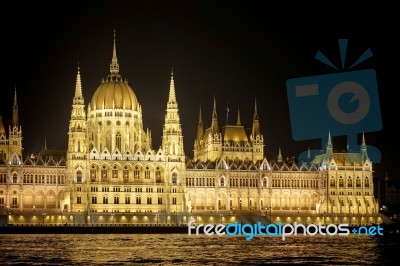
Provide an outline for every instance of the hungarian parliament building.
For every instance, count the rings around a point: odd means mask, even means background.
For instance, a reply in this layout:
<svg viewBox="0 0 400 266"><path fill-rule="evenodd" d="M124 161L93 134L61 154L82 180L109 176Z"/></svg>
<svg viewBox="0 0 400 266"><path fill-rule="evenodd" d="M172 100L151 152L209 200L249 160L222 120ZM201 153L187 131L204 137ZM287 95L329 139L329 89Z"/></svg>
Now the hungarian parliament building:
<svg viewBox="0 0 400 266"><path fill-rule="evenodd" d="M379 212L377 200L374 196L372 164L368 156L364 135L359 151L355 153L335 153L330 135L324 151L305 162L288 161L283 159L280 150L277 159L267 159L264 154L264 139L260 127L260 119L255 101L251 130L246 130L238 113L237 122L221 126L218 121L215 98L213 108L211 125L204 125L200 109L196 138L193 140L194 150L193 158L187 157L184 152L183 134L181 125L173 72L171 76L162 135L162 144L158 150L152 149L151 131L143 129L142 108L132 88L120 74L114 37L113 51L109 75L103 79L89 102L85 102L82 91L80 71L78 67L71 111L68 134L68 146L66 151L60 152L44 149L35 155L23 156L22 129L18 117L17 93L15 92L12 120L6 124L0 115L0 211L24 214L43 213L200 213L210 212L219 213L236 211L263 212L273 211L318 214L344 214L375 215Z"/></svg>

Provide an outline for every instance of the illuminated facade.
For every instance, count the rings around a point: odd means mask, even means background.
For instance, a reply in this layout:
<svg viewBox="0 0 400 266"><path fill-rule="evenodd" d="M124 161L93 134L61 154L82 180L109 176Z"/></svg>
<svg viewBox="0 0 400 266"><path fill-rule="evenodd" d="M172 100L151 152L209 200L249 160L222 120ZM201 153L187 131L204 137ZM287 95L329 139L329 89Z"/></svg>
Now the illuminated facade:
<svg viewBox="0 0 400 266"><path fill-rule="evenodd" d="M143 129L142 108L133 90L120 74L114 37L113 55L108 77L103 79L87 105L83 97L80 70L78 69L68 134L68 145L66 153L53 153L46 148L36 156L29 155L24 159L22 155L22 130L18 120L18 107L15 93L13 118L7 135L1 116L0 121L0 209L22 213L33 213L38 212L71 214L76 213L190 213L252 211L262 215L271 211L278 212L314 214L373 215L378 214L378 204L374 196L372 164L368 158L364 137L359 153L334 153L330 136L325 153L298 165L283 159L280 150L276 160L267 160L264 155L264 138L260 131L259 117L255 103L251 132L247 132L243 125L238 110L237 123L219 127L215 99L210 127L204 130L200 109L197 136L194 143L194 156L191 160L184 155L183 136L176 97L173 72L171 76L161 148L153 150L151 131Z"/></svg>

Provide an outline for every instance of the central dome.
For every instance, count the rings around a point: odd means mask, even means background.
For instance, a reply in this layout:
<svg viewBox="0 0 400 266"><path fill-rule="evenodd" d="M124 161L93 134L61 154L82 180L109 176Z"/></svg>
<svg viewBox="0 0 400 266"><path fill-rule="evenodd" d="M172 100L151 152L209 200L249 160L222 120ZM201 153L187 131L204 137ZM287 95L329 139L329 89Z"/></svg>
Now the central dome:
<svg viewBox="0 0 400 266"><path fill-rule="evenodd" d="M138 101L136 96L133 90L126 81L122 81L122 78L119 76L109 76L106 80L102 82L93 95L91 101L90 106L92 110L107 109L120 109L133 110L138 111Z"/></svg>
<svg viewBox="0 0 400 266"><path fill-rule="evenodd" d="M110 65L110 74L101 84L97 89L94 94L91 101L90 106L92 110L107 109L121 109L138 111L139 107L138 101L133 89L129 86L127 81L123 81L123 80L119 73L119 64L117 59L115 37L115 31L114 33L113 56Z"/></svg>

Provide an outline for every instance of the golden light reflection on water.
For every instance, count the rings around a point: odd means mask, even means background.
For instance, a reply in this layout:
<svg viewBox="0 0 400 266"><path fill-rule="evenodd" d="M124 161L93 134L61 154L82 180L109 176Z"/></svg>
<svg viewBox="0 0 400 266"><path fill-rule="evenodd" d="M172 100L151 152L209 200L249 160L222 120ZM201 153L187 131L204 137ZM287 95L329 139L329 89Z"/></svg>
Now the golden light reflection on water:
<svg viewBox="0 0 400 266"><path fill-rule="evenodd" d="M280 263L313 264L317 263L340 264L378 264L389 259L387 255L399 249L399 241L392 243L386 243L386 238L361 237L353 235L342 237L300 236L287 238L284 242L278 237L256 237L247 242L244 237L214 236L210 237L204 235L194 236L172 234L158 235L98 234L96 235L1 235L0 242L2 249L0 260L1 265L24 263L28 265L46 264L67 265L122 265L139 263L167 265L172 264L195 265L213 264L218 265Z"/></svg>

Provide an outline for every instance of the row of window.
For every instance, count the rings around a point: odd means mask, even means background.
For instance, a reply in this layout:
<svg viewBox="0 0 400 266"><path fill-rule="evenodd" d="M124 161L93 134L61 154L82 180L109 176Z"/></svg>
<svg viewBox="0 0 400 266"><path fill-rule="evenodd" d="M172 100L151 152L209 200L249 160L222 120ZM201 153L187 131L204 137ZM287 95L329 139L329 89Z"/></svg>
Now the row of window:
<svg viewBox="0 0 400 266"><path fill-rule="evenodd" d="M319 187L318 184L318 179L305 180L303 179L299 180L279 179L272 179L272 187L292 187L296 188L304 187L315 188ZM259 187L259 178L229 178L229 187ZM215 186L215 178L209 177L211 178L205 177L200 178L188 177L186 180L186 186ZM263 177L262 182L262 187L268 187L268 179ZM224 187L226 183L225 181L225 177L220 177L220 186Z"/></svg>
<svg viewBox="0 0 400 266"><path fill-rule="evenodd" d="M22 180L24 184L31 184L35 183L46 184L65 184L65 176L63 175L52 175L34 174L36 175L30 174L24 174L23 176L23 180ZM0 173L0 183L7 183L7 174ZM13 173L11 182L15 184L18 183L19 179L17 173Z"/></svg>
<svg viewBox="0 0 400 266"><path fill-rule="evenodd" d="M146 187L145 190L145 192L149 193L153 193L155 191L154 189L150 187ZM110 192L110 187L101 187L101 191L104 192ZM112 187L112 191L115 192L121 192L121 187ZM123 187L123 191L126 192L132 192L132 188L130 187ZM91 187L90 190L92 192L97 192L99 191L99 187ZM143 188L141 187L135 187L135 192L143 192ZM157 188L157 193L162 193L164 192L164 188ZM80 187L76 187L77 191L82 191L82 188ZM176 193L178 189L174 188L172 190L173 193Z"/></svg>
<svg viewBox="0 0 400 266"><path fill-rule="evenodd" d="M272 182L272 187L300 188L318 188L319 186L318 179L302 179L298 180L280 179L273 179Z"/></svg>
<svg viewBox="0 0 400 266"><path fill-rule="evenodd" d="M18 200L17 196L13 196L11 199L11 206L15 206L18 204ZM0 205L4 205L5 203L5 198L4 196L0 196ZM10 207L12 208L14 207Z"/></svg>
<svg viewBox="0 0 400 266"><path fill-rule="evenodd" d="M109 200L108 196L103 196L102 199L102 204L109 204ZM153 198L149 196L149 197L146 198L146 204L150 205L153 204ZM98 204L98 200L97 196L92 196L91 201L92 204ZM118 196L114 196L114 199L113 204L120 204L120 197ZM124 204L131 204L131 197L129 196L125 196L125 199ZM78 195L76 199L76 203L78 204L82 204L82 196ZM138 204L142 204L142 197L138 196L137 195L135 203ZM163 204L163 200L162 196L157 198L157 202L158 206ZM173 196L172 201L172 205L176 205L177 203L177 198Z"/></svg>
<svg viewBox="0 0 400 266"><path fill-rule="evenodd" d="M354 184L354 183L351 177L349 176L346 182L342 176L341 175L338 180L338 183L339 187L345 187L346 184L348 188L352 188ZM361 188L362 185L362 181L358 176L355 181L355 187ZM334 177L331 177L330 182L330 187L336 187L337 181ZM365 177L364 183L364 187L369 187L370 185L370 183L368 177Z"/></svg>
<svg viewBox="0 0 400 266"><path fill-rule="evenodd" d="M340 195L345 195L346 193L343 191L339 191L337 194ZM370 192L369 191L365 191L364 194L365 196L369 196L370 194ZM355 194L355 195L360 196L362 195L362 192L358 191ZM330 191L330 195L336 195L336 192L337 191ZM353 195L353 192L352 191L348 191L347 194L347 195Z"/></svg>

